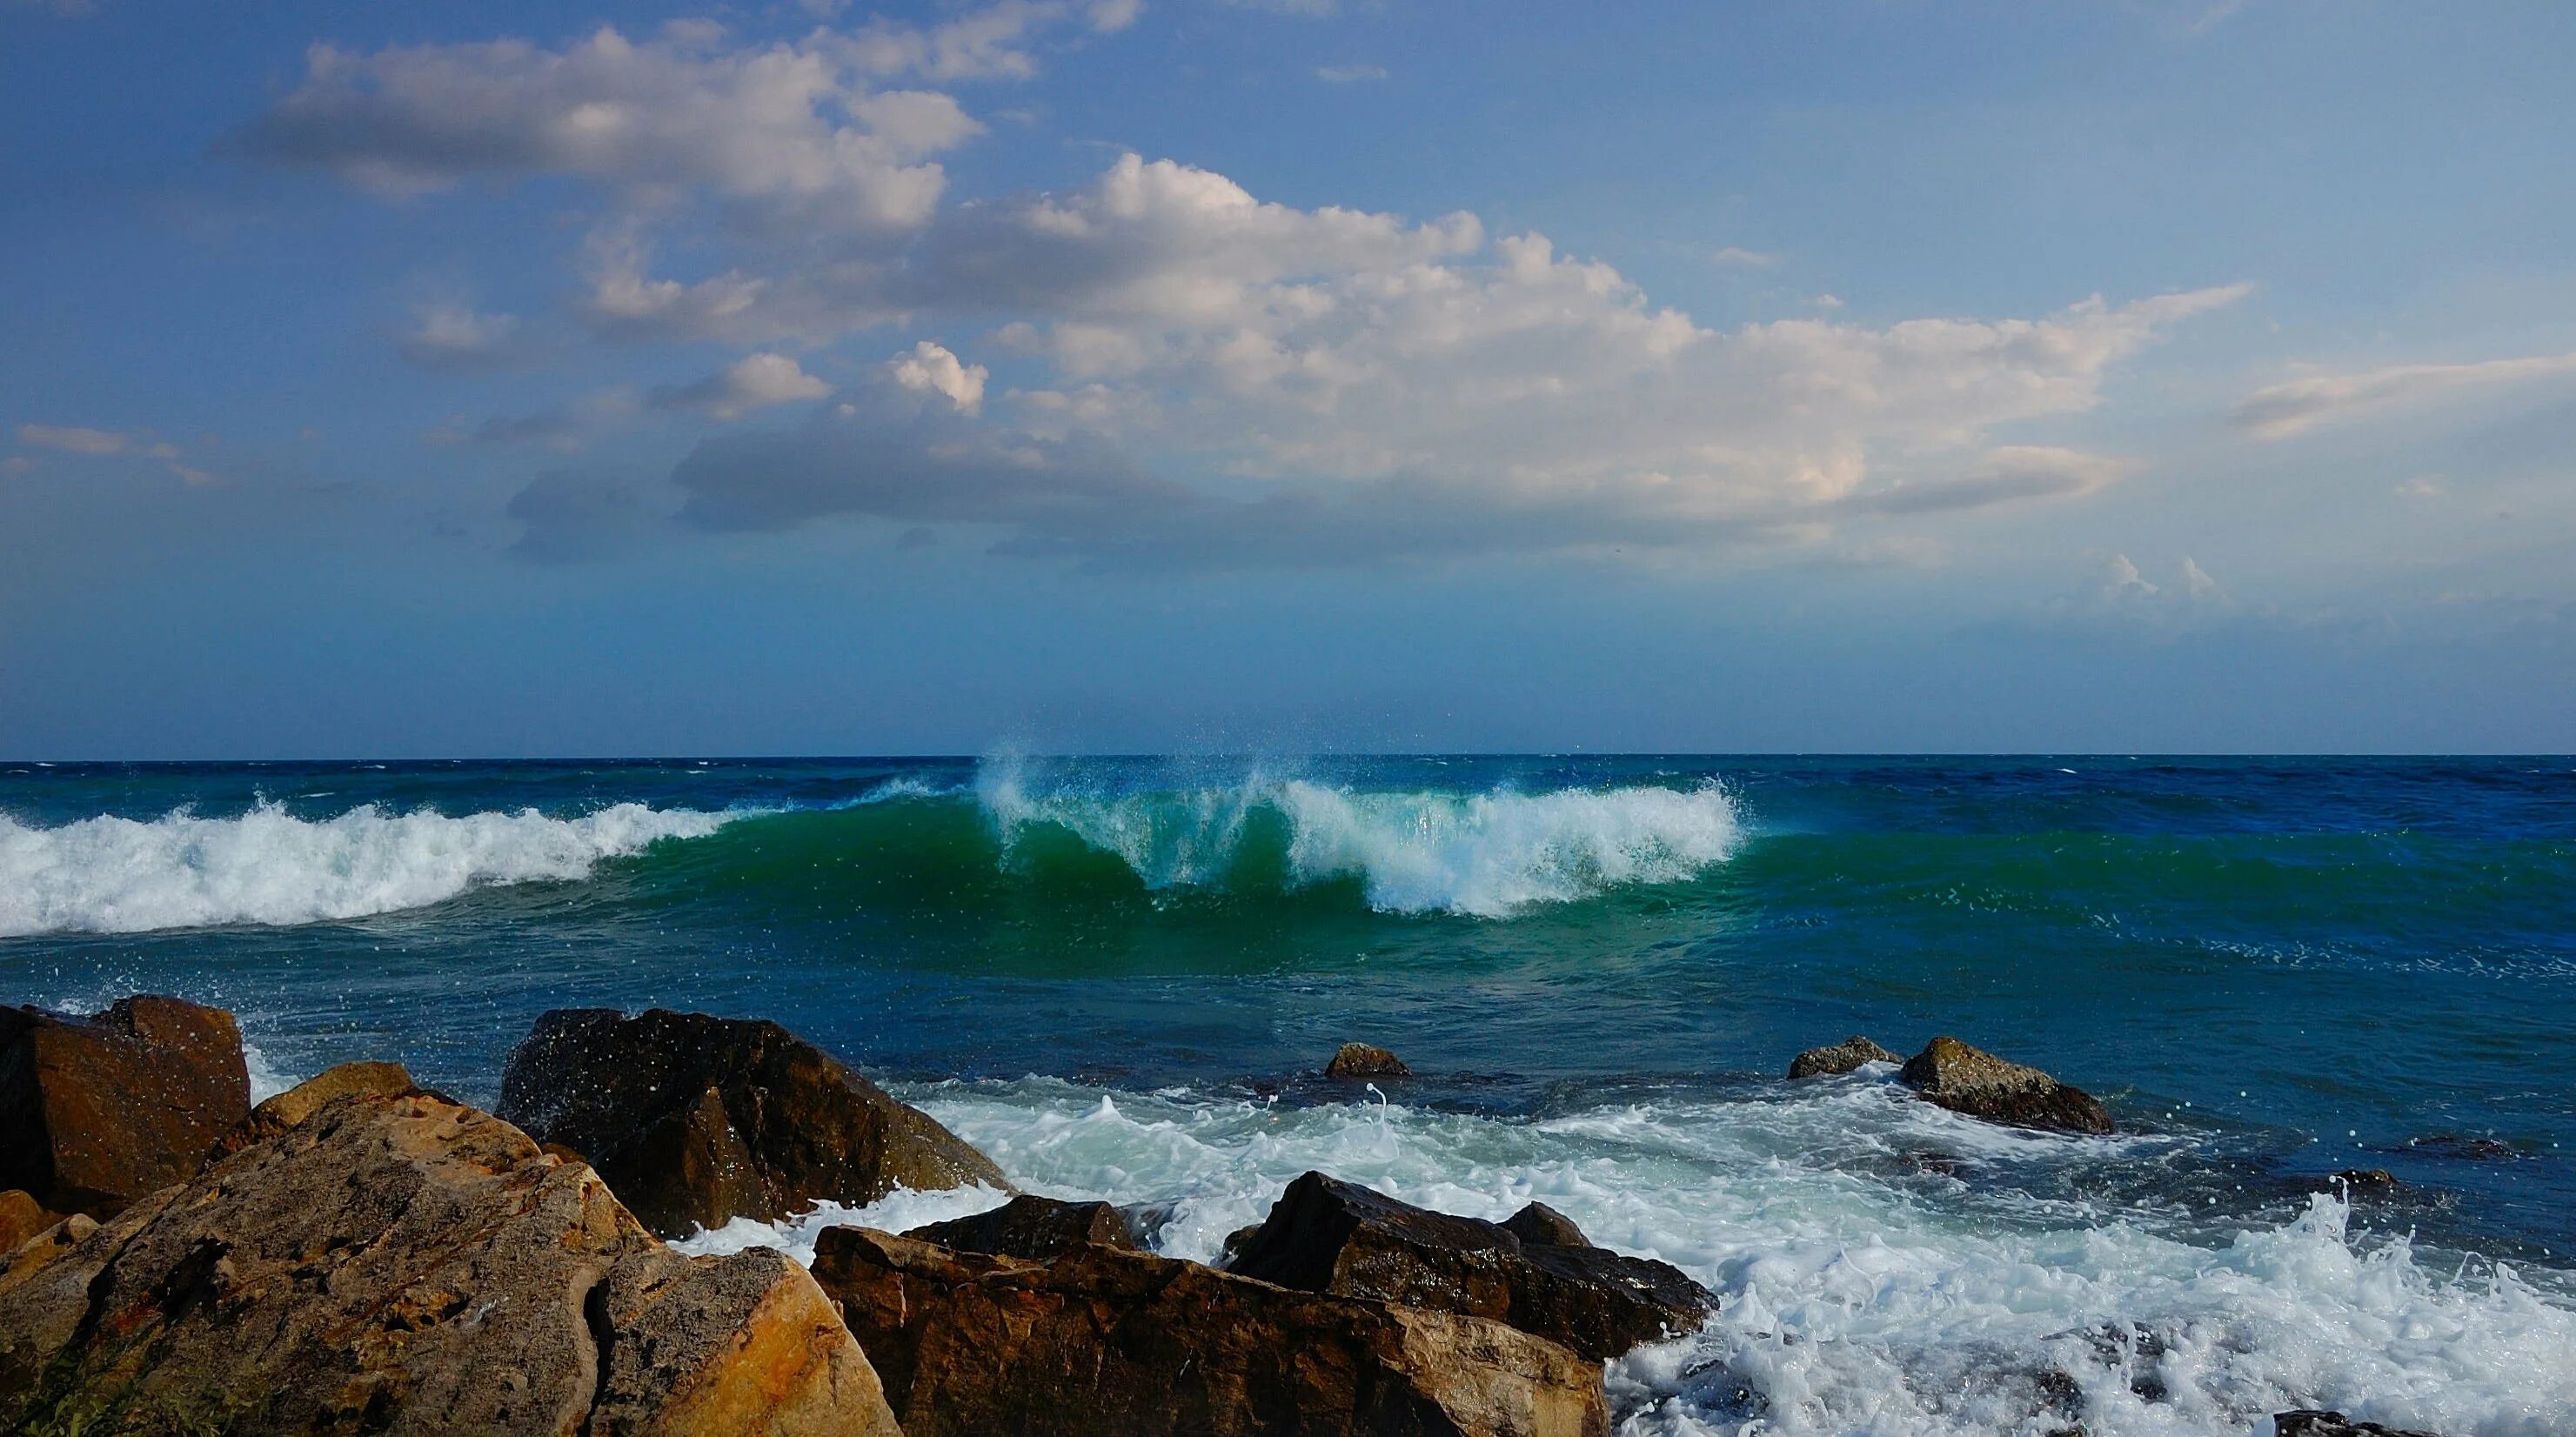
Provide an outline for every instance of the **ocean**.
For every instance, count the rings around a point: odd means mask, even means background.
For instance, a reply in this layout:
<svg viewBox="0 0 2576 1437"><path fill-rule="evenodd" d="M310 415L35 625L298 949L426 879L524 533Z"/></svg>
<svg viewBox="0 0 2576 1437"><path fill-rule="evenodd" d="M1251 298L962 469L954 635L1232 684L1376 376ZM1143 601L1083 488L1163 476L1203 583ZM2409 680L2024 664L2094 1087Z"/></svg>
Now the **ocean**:
<svg viewBox="0 0 2576 1437"><path fill-rule="evenodd" d="M0 765L0 999L88 1011L133 991L173 992L239 1013L263 1093L349 1058L400 1058L425 1082L488 1103L510 1048L548 1007L660 1005L782 1020L932 1112L1035 1192L1151 1205L1162 1250L1206 1260L1299 1172L1316 1167L1445 1210L1496 1218L1540 1198L1608 1245L1673 1261L1717 1291L1725 1309L1706 1331L1613 1365L1622 1431L1638 1434L2267 1433L2272 1410L2313 1404L2457 1437L2576 1433L2576 759L1526 757L979 759ZM1994 1129L1911 1100L1886 1069L1790 1084L1791 1056L1858 1031L1904 1053L1945 1032L2079 1083L2111 1103L2121 1135L2081 1139ZM1394 1047L1422 1076L1353 1091L1314 1073L1349 1038ZM854 1219L899 1228L992 1203L976 1192L896 1195ZM692 1246L809 1245L838 1209L773 1228L739 1221ZM2384 1168L2400 1189L2340 1193L2332 1173Z"/></svg>

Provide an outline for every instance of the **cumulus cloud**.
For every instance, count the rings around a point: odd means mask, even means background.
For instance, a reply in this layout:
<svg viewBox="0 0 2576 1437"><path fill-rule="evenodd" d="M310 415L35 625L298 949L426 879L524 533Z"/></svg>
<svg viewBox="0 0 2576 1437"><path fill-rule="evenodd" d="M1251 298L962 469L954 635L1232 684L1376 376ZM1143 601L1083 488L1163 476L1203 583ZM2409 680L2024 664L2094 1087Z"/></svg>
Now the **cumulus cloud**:
<svg viewBox="0 0 2576 1437"><path fill-rule="evenodd" d="M395 338L396 349L406 359L425 368L461 371L486 369L504 365L517 357L514 342L521 326L517 317L506 313L484 314L453 303L434 303L415 308L412 324Z"/></svg>
<svg viewBox="0 0 2576 1437"><path fill-rule="evenodd" d="M523 527L510 551L540 564L564 564L607 559L638 545L666 515L640 486L592 474L559 469L540 475L511 499L504 512Z"/></svg>
<svg viewBox="0 0 2576 1437"><path fill-rule="evenodd" d="M753 410L776 405L822 398L831 392L831 385L804 371L794 358L773 352L760 352L745 357L717 374L684 386L656 388L649 397L653 408L700 410L722 420L734 420Z"/></svg>
<svg viewBox="0 0 2576 1437"><path fill-rule="evenodd" d="M2299 435L2324 424L2365 417L2447 395L2576 374L2576 353L2446 365L2406 365L2340 375L2314 376L2273 385L2254 391L2232 409L2230 421L2258 440L2274 441Z"/></svg>
<svg viewBox="0 0 2576 1437"><path fill-rule="evenodd" d="M944 346L928 340L919 342L912 351L888 361L887 374L901 389L941 395L959 412L972 415L980 411L989 370L983 365L967 365Z"/></svg>
<svg viewBox="0 0 2576 1437"><path fill-rule="evenodd" d="M476 444L538 447L566 453L581 449L619 421L633 415L638 407L632 391L613 387L523 414L494 416L472 425L459 418L428 434L430 442L445 444Z"/></svg>

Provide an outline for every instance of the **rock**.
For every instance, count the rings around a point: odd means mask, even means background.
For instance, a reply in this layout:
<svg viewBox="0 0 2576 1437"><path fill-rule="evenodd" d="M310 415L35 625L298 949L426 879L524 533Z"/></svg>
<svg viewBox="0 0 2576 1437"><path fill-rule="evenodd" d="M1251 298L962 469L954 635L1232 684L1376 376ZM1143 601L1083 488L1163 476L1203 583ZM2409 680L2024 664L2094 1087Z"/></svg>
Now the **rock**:
<svg viewBox="0 0 2576 1437"><path fill-rule="evenodd" d="M2002 1124L2083 1133L2110 1133L2114 1128L2108 1111L2096 1098L2039 1070L2006 1061L1952 1037L1937 1037L1900 1070L1899 1078L1927 1100L1952 1111Z"/></svg>
<svg viewBox="0 0 2576 1437"><path fill-rule="evenodd" d="M1519 1238L1525 1246L1534 1245L1585 1248L1593 1246L1574 1221L1544 1204L1532 1201L1500 1225Z"/></svg>
<svg viewBox="0 0 2576 1437"><path fill-rule="evenodd" d="M1903 1061L1901 1056L1884 1048L1866 1036L1854 1034L1838 1045L1804 1050L1793 1059L1787 1074L1793 1080L1816 1076L1848 1074L1869 1063L1881 1062L1894 1063Z"/></svg>
<svg viewBox="0 0 2576 1437"><path fill-rule="evenodd" d="M228 1430L280 1435L390 1431L422 1434L823 1432L892 1437L894 1424L846 1331L835 1346L816 1318L829 1310L808 1278L772 1257L688 1261L659 1246L588 1168L557 1163L509 1123L431 1095L355 1093L332 1099L270 1139L238 1150L193 1180L141 1198L18 1282L0 1275L0 1430Z"/></svg>
<svg viewBox="0 0 2576 1437"><path fill-rule="evenodd" d="M2383 1194L2400 1191L2404 1186L2394 1175L2383 1169L2350 1169L2334 1173L2332 1181L2353 1193L2365 1192Z"/></svg>
<svg viewBox="0 0 2576 1437"><path fill-rule="evenodd" d="M428 1092L417 1086L401 1063L380 1061L364 1061L338 1065L254 1107L248 1117L217 1145L219 1157L276 1136L299 1124L336 1099L356 1095L395 1097Z"/></svg>
<svg viewBox="0 0 2576 1437"><path fill-rule="evenodd" d="M825 1199L862 1206L900 1187L930 1191L980 1183L1007 1190L1009 1185L990 1161L922 1112L903 1104L776 1023L653 1010L631 1020L612 1010L557 1010L546 1014L508 1060L499 1112L541 1141L582 1153L631 1211L658 1233L673 1236L742 1216L770 1221Z"/></svg>
<svg viewBox="0 0 2576 1437"><path fill-rule="evenodd" d="M1100 1246L1084 1246L1047 1263L951 1251L864 1229L834 1228L820 1234L814 1273L876 1365L908 1437L1009 1433L1032 1437L1249 1437L1290 1432L1318 1437L1602 1437L1608 1426L1600 1366L1552 1343L1488 1320L1289 1290L1176 1259Z"/></svg>
<svg viewBox="0 0 2576 1437"><path fill-rule="evenodd" d="M751 1249L716 1261L687 1259L665 1249L620 1262L592 1294L593 1321L608 1327L598 1388L584 1437L900 1437L876 1374L818 1285L796 1262L771 1249Z"/></svg>
<svg viewBox="0 0 2576 1437"><path fill-rule="evenodd" d="M2446 1132L2423 1135L2408 1140L2406 1148L2411 1153L2465 1161L2511 1161L2523 1155L2509 1142L2490 1136Z"/></svg>
<svg viewBox="0 0 2576 1437"><path fill-rule="evenodd" d="M1132 1249L1139 1246L1126 1214L1104 1202L1069 1202L1024 1194L997 1208L986 1212L912 1229L903 1236L960 1251L1038 1260L1049 1259L1087 1244Z"/></svg>
<svg viewBox="0 0 2576 1437"><path fill-rule="evenodd" d="M2320 1410L2302 1410L2274 1414L2275 1437L2433 1437L2427 1433L2392 1428L2380 1424L2350 1420L2339 1412Z"/></svg>
<svg viewBox="0 0 2576 1437"><path fill-rule="evenodd" d="M249 1112L249 1084L237 1025L231 1014L168 997L144 996L122 1000L87 1020L34 1008L0 1009L0 1188L21 1188L45 1209L105 1217L147 1193L196 1176L213 1147Z"/></svg>
<svg viewBox="0 0 2576 1437"><path fill-rule="evenodd" d="M1227 1265L1233 1273L1306 1291L1376 1300L1500 1321L1563 1345L1596 1362L1618 1357L1639 1345L1696 1328L1718 1309L1716 1297L1673 1266L1593 1247L1529 1244L1500 1224L1425 1210L1318 1172L1310 1172L1291 1183L1267 1219Z"/></svg>
<svg viewBox="0 0 2576 1437"><path fill-rule="evenodd" d="M60 1222L64 1215L49 1211L36 1202L31 1195L21 1190L10 1190L0 1193L0 1254L8 1253Z"/></svg>
<svg viewBox="0 0 2576 1437"><path fill-rule="evenodd" d="M1328 1078L1340 1080L1409 1077L1412 1071L1398 1056L1384 1048L1350 1041L1340 1047L1324 1069Z"/></svg>
<svg viewBox="0 0 2576 1437"><path fill-rule="evenodd" d="M74 1214L33 1235L0 1257L0 1294L29 1279L50 1262L75 1248L99 1227L97 1221L82 1214Z"/></svg>

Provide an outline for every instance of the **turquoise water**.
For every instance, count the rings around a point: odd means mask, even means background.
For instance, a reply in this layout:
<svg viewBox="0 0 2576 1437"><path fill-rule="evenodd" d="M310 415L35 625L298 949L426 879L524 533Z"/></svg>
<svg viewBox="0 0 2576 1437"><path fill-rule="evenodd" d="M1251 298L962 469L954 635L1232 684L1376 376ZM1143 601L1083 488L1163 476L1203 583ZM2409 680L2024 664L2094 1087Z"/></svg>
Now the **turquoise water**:
<svg viewBox="0 0 2576 1437"><path fill-rule="evenodd" d="M1303 1165L1325 1165L1466 1212L1546 1193L1609 1241L1678 1260L1718 1286L1731 1311L1693 1346L1622 1365L1623 1415L1633 1431L2039 1431L2019 1371L2063 1348L2093 1433L2248 1431L2266 1404L2318 1399L2466 1434L2576 1431L2576 1172L2576 760L1552 758L0 766L0 998L87 1007L134 990L173 991L235 1008L274 1082L352 1057L399 1057L441 1087L488 1099L508 1049L545 1007L661 1004L776 1017L895 1083L990 1149L1023 1184L1172 1206L1164 1247L1197 1254ZM1880 1072L1794 1088L1778 1078L1795 1050L1857 1030L1904 1051L1949 1031L2092 1088L2135 1135L2105 1142L1996 1134L1903 1101ZM1349 1037L1398 1048L1425 1078L1356 1102L1308 1073ZM2317 1200L2323 1174L2386 1167L2408 1186L2394 1199ZM2154 1358L2069 1335L2124 1322L2165 1334Z"/></svg>

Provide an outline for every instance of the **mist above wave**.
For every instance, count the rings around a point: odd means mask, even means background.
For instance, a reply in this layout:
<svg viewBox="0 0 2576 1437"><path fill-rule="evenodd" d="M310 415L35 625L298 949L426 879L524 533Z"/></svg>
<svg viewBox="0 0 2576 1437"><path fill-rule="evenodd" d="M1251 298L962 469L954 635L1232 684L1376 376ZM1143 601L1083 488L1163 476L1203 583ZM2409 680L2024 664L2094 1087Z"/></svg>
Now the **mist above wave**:
<svg viewBox="0 0 2576 1437"><path fill-rule="evenodd" d="M42 829L0 817L0 937L56 932L120 933L227 924L287 925L378 914L439 903L482 885L585 878L602 859L639 852L657 840L711 835L733 815L620 803L576 817L550 817L534 810L449 816L426 810L393 814L370 804L324 819L304 819L265 801L235 818L200 817L183 810L147 822L107 815Z"/></svg>

